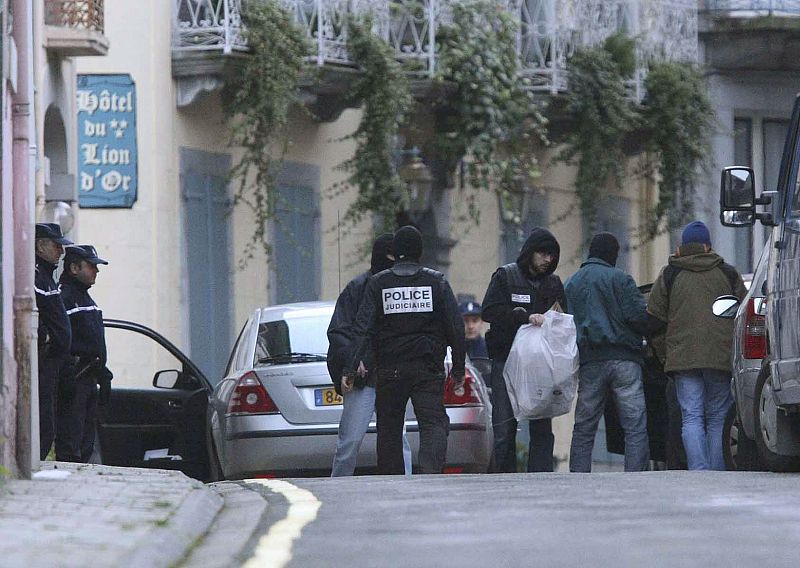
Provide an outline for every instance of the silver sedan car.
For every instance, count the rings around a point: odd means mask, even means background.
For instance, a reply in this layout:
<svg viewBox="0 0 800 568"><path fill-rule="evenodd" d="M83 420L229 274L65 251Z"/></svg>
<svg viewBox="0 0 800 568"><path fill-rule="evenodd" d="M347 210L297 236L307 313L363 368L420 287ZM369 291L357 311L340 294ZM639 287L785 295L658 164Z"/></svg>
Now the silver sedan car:
<svg viewBox="0 0 800 568"><path fill-rule="evenodd" d="M243 328L233 349L225 376L214 389L209 404L212 462L226 480L251 477L328 475L332 465L343 401L335 392L326 365L327 340L326 331L334 309L334 302L309 302L275 306L255 310ZM481 374L469 363L466 390L457 395L447 383L445 401L450 424L445 472L486 472L490 461L493 443L489 397ZM373 471L376 467L376 428L373 420L361 446L356 471ZM418 427L410 405L406 417L406 426L415 462L418 445Z"/></svg>

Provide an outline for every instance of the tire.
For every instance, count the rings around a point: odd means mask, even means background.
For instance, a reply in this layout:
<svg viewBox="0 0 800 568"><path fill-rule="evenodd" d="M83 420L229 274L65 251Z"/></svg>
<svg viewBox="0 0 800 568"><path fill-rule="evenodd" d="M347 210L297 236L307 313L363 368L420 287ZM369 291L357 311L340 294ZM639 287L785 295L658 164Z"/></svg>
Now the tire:
<svg viewBox="0 0 800 568"><path fill-rule="evenodd" d="M760 459L767 469L774 472L793 472L800 471L800 456L786 456L775 453L768 446L770 433L769 424L764 420L769 418L770 413L778 412L772 399L772 386L770 369L768 364L761 369L755 388L754 412L755 442Z"/></svg>
<svg viewBox="0 0 800 568"><path fill-rule="evenodd" d="M755 442L747 437L739 422L736 410L735 403L729 410L723 427L723 452L727 471L758 471L762 468Z"/></svg>

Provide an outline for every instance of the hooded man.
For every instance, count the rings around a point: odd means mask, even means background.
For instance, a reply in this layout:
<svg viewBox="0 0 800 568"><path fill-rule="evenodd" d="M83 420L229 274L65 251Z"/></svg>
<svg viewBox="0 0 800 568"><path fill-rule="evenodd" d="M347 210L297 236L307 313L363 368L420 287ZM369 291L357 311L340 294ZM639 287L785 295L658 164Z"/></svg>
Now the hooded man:
<svg viewBox="0 0 800 568"><path fill-rule="evenodd" d="M642 379L642 334L648 322L644 298L630 275L615 267L619 250L619 242L611 233L601 232L593 237L589 250L589 258L567 282L565 288L570 313L574 316L580 357L580 376L570 457L570 472L590 472L592 452L599 421L603 415L608 393L613 396L625 435L625 471L643 471L647 469L649 460L646 407Z"/></svg>
<svg viewBox="0 0 800 568"><path fill-rule="evenodd" d="M375 382L374 375L368 375L354 384L349 382L349 377L343 389L342 380L343 370L352 357L353 341L353 324L363 299L367 283L370 277L391 267L394 263L392 248L393 235L389 233L379 235L373 244L370 269L352 280L338 297L332 318L327 333L329 344L327 363L329 372L337 393L343 397L343 409L339 426L336 450L332 470L332 477L353 475L355 469L360 447L375 410ZM407 475L411 473L411 450L404 432L403 439L404 470Z"/></svg>
<svg viewBox="0 0 800 568"><path fill-rule="evenodd" d="M534 228L524 244L516 262L499 267L493 275L482 303L482 319L491 324L486 339L489 355L493 362L491 378L495 448L494 455L496 472L516 472L516 437L517 425L503 376L504 366L517 331L523 324L542 325L545 313L558 303L562 309L567 309L562 281L554 273L559 263L560 247L554 236L546 229ZM527 470L531 472L547 472L553 470L553 437L551 419L530 420L530 442Z"/></svg>
<svg viewBox="0 0 800 568"><path fill-rule="evenodd" d="M396 262L393 267L370 278L355 324L356 348L348 370L376 373L377 446L379 471L383 474L403 474L403 464L401 438L407 403L410 397L419 425L419 465L421 473L441 473L446 459L449 420L443 402L445 381L444 362L447 346L452 348L452 365L451 376L456 390L463 387L465 370L465 345L463 321L450 285L442 274L418 264L423 250L421 233L411 226L404 226L395 233L393 246Z"/></svg>
<svg viewBox="0 0 800 568"><path fill-rule="evenodd" d="M682 413L682 438L690 470L702 469L725 470L722 433L725 417L732 403L731 386L731 351L734 321L713 316L711 307L715 299L722 295L732 294L743 300L746 290L741 275L712 250L709 230L704 223L695 220L683 229L681 244L655 282L648 300L647 311L666 327L665 341L666 345L665 371L674 377L677 397Z"/></svg>

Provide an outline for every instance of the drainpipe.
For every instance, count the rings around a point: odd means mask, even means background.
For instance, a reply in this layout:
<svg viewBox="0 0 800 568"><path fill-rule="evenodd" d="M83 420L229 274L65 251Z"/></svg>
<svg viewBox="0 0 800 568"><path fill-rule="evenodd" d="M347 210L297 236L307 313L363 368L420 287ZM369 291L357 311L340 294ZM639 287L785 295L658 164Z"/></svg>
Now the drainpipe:
<svg viewBox="0 0 800 568"><path fill-rule="evenodd" d="M13 33L18 50L18 89L13 98L12 114L13 126L13 190L15 294L13 300L18 391L17 406L17 463L21 477L30 478L32 471L38 467L38 389L34 387L33 378L38 376L38 369L35 343L38 318L35 308L33 284L34 280L34 240L33 229L34 221L33 206L35 194L31 172L36 149L32 141L32 54L33 50L32 33L32 2L28 0L13 0Z"/></svg>

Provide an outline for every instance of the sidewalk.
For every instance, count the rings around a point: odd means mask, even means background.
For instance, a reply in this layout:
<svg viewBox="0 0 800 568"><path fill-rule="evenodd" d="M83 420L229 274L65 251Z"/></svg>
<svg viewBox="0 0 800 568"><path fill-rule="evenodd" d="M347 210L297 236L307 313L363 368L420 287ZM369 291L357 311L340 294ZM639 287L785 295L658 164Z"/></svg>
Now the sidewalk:
<svg viewBox="0 0 800 568"><path fill-rule="evenodd" d="M120 566L167 567L180 562L207 531L223 504L223 498L210 488L177 472L170 471L45 462L33 481L9 480L0 485L0 567Z"/></svg>

